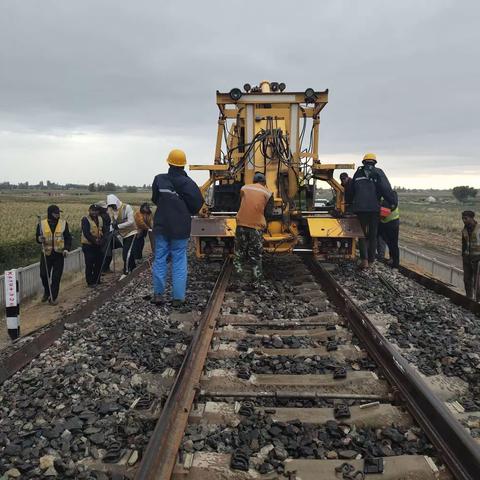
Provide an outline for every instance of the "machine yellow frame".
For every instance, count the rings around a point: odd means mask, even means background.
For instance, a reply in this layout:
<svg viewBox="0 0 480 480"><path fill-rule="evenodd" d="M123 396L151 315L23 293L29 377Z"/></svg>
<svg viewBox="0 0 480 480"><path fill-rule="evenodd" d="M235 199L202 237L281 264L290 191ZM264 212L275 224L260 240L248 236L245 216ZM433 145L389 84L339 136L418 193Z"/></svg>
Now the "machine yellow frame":
<svg viewBox="0 0 480 480"><path fill-rule="evenodd" d="M262 81L259 86L244 92L234 88L228 93L217 92L216 98L219 114L214 161L213 165L191 165L190 170L209 170L209 178L201 188L205 199L210 188L215 185L217 198L223 193L218 190L234 190L236 185L251 184L256 170L265 173L268 189L273 193L276 216L268 221L267 230L264 235L264 249L272 253L291 252L298 244L304 246L307 240L315 254L322 256L322 250L329 250L331 257L334 250L341 256L353 256L356 238L362 235L356 218L346 214L343 186L332 177L336 168L353 169L354 164L321 164L318 154L320 113L328 102L328 90L323 91L285 92L274 82ZM192 236L195 240L198 256L210 253L201 242L213 245L214 238L224 254L232 251L231 243L235 230L235 211L217 212L206 202L200 217L193 219ZM334 214L315 212L310 201L310 209L302 210L301 193L310 191L310 181L324 180L335 192ZM307 122L311 122L310 144L308 149L302 147ZM332 244L332 240L337 242L336 246Z"/></svg>

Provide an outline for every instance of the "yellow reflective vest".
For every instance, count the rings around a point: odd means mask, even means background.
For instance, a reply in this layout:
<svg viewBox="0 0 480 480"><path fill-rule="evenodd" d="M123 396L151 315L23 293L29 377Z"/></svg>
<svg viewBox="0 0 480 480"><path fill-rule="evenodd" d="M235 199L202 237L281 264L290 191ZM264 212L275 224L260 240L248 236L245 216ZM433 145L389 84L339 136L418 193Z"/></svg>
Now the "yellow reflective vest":
<svg viewBox="0 0 480 480"><path fill-rule="evenodd" d="M386 223L399 219L400 215L399 214L399 207L397 206L398 207L393 210L392 210L390 214L386 217L381 218L380 220L382 223Z"/></svg>
<svg viewBox="0 0 480 480"><path fill-rule="evenodd" d="M64 252L64 233L66 226L66 221L59 219L54 232L52 232L47 218L41 221L41 233L45 238L44 247L45 253L47 256L52 254L53 251L60 253Z"/></svg>
<svg viewBox="0 0 480 480"><path fill-rule="evenodd" d="M95 237L97 239L99 239L103 237L103 220L99 215L98 220L98 226L95 222L89 215L85 217L88 221L90 226L90 231L91 235ZM84 235L82 229L81 240L81 244L84 245L92 245L92 244Z"/></svg>

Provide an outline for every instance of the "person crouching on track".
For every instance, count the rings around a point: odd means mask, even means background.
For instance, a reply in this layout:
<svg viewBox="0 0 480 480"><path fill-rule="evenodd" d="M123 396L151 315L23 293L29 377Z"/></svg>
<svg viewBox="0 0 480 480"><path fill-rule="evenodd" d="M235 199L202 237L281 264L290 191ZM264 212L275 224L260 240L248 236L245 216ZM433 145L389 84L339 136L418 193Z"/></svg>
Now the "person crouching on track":
<svg viewBox="0 0 480 480"><path fill-rule="evenodd" d="M103 247L105 235L105 231L102 217L99 214L100 207L93 203L89 208L89 212L88 216L83 217L81 223L81 241L85 262L85 276L88 287L93 287L100 282L100 276L103 257Z"/></svg>
<svg viewBox="0 0 480 480"><path fill-rule="evenodd" d="M152 212L148 203L144 203L140 206L140 210L135 212L135 221L137 229L137 236L135 248L135 260L141 260L143 256L143 250L145 242L146 237L153 227L153 219Z"/></svg>
<svg viewBox="0 0 480 480"><path fill-rule="evenodd" d="M273 195L266 187L266 180L264 174L256 172L253 179L253 184L248 184L243 186L240 191L240 206L236 218L234 266L237 273L242 275L246 262L250 261L252 265L252 273L254 283L260 282L263 274L262 262L263 248L263 232L266 227L266 221L265 216L270 214L273 207Z"/></svg>
<svg viewBox="0 0 480 480"><path fill-rule="evenodd" d="M167 267L167 259L171 257L172 271L172 283L173 307L182 306L185 300L187 279L187 248L191 230L191 216L199 212L204 202L201 192L195 182L189 178L184 170L186 163L186 154L181 150L175 149L170 152L167 159L169 166L168 173L160 174L155 177L152 186L152 201L157 206L154 218L155 255L152 272L154 292L153 303L158 305L162 304L166 285Z"/></svg>
<svg viewBox="0 0 480 480"><path fill-rule="evenodd" d="M480 227L478 223L475 219L475 213L472 211L465 211L461 213L464 226L462 233L462 252L464 281L465 289L467 297L476 301L480 301Z"/></svg>
<svg viewBox="0 0 480 480"><path fill-rule="evenodd" d="M42 220L37 226L36 235L37 243L42 244L42 253L40 261L40 274L44 290L42 302L46 302L48 300L51 305L57 305L57 299L64 266L64 258L71 249L72 241L72 237L69 231L68 223L60 217L61 210L55 205L50 205L47 211L47 219Z"/></svg>
<svg viewBox="0 0 480 480"><path fill-rule="evenodd" d="M124 263L123 274L120 278L120 280L124 278L129 273L133 271L136 266L134 251L133 249L137 231L136 230L133 208L129 205L121 202L117 196L110 193L107 197L107 203L111 219L111 226L115 237L118 235L121 237L123 245L123 261Z"/></svg>
<svg viewBox="0 0 480 480"><path fill-rule="evenodd" d="M390 206L393 211L396 207L395 198L390 184L384 172L380 169L376 167L376 155L372 153L367 153L363 159L363 165L357 169L353 177L351 186L346 192L346 202L352 204L352 210L357 216L361 225L365 238L359 239L360 260L361 258L360 268L368 268L369 264L374 264L376 255L376 248L380 210L380 199L383 197L386 203Z"/></svg>

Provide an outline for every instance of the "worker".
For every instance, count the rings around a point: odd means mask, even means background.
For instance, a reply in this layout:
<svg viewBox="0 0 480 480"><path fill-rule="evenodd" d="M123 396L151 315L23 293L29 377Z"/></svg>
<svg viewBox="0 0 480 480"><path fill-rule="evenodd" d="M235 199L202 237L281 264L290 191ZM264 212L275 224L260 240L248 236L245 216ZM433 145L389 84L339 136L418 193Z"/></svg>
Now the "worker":
<svg viewBox="0 0 480 480"><path fill-rule="evenodd" d="M266 227L266 220L265 216L269 216L273 207L273 195L266 187L266 179L264 173L256 172L253 179L253 184L248 184L243 186L240 191L240 206L236 218L235 246L234 265L236 272L242 276L245 264L249 262L252 264L252 272L254 283L258 283L262 279L263 232Z"/></svg>
<svg viewBox="0 0 480 480"><path fill-rule="evenodd" d="M464 279L465 290L467 297L476 301L480 301L480 227L478 223L475 219L475 212L466 210L462 212L462 218L464 225L462 232L462 252Z"/></svg>
<svg viewBox="0 0 480 480"><path fill-rule="evenodd" d="M364 234L364 238L359 239L360 261L360 268L367 268L375 262L376 244L378 229L380 206L380 200L382 197L392 210L396 209L395 197L389 181L383 171L376 167L376 155L372 153L366 153L362 161L363 165L357 169L352 179L351 186L347 191L346 202L352 204L352 210L357 216L361 225Z"/></svg>
<svg viewBox="0 0 480 480"><path fill-rule="evenodd" d="M95 287L100 281L100 276L103 257L102 249L105 237L105 232L103 220L100 214L100 207L93 203L89 208L88 216L83 217L81 221L81 238L82 250L84 255L85 265L85 276L88 287Z"/></svg>
<svg viewBox="0 0 480 480"><path fill-rule="evenodd" d="M345 207L346 212L349 212L351 209L351 205L346 202L346 199L348 196L347 192L350 188L352 184L352 178L350 178L347 172L342 172L340 175L340 180L341 184L344 189Z"/></svg>
<svg viewBox="0 0 480 480"><path fill-rule="evenodd" d="M168 173L159 174L154 179L152 185L152 201L157 206L154 218L155 255L152 272L154 292L153 303L160 305L166 301L163 297L166 288L167 266L167 261L170 256L172 267L172 285L173 307L181 307L185 302L187 278L187 248L191 230L191 216L199 212L204 202L203 197L200 190L193 180L189 178L185 171L186 155L182 150L174 149L168 155L167 162L169 166Z"/></svg>
<svg viewBox="0 0 480 480"><path fill-rule="evenodd" d="M389 265L393 268L398 268L400 263L399 238L400 214L398 204L398 198L397 193L393 190L396 206L396 208L390 209L383 200L380 212L379 236L386 244L388 246L390 259ZM383 258L385 255L385 248L383 251Z"/></svg>
<svg viewBox="0 0 480 480"><path fill-rule="evenodd" d="M143 256L143 250L145 242L145 238L152 229L153 227L153 219L152 212L148 203L142 203L139 210L135 212L135 221L137 229L137 236L135 250L135 260L141 260Z"/></svg>
<svg viewBox="0 0 480 480"><path fill-rule="evenodd" d="M104 235L104 240L102 246L103 263L102 270L102 274L111 273L110 267L112 259L112 253L114 242L112 235L111 222L111 218L108 210L108 206L105 201L101 201L96 203L99 210L99 218L101 218L103 223Z"/></svg>
<svg viewBox="0 0 480 480"><path fill-rule="evenodd" d="M133 208L129 205L121 202L119 198L113 194L109 194L107 197L107 203L111 219L111 227L114 237L119 236L122 244L123 251L122 253L124 265L123 270L123 275L121 275L120 280L133 271L136 265L135 261L134 250L133 249L137 231L136 230Z"/></svg>
<svg viewBox="0 0 480 480"><path fill-rule="evenodd" d="M68 223L64 220L60 218L61 211L57 205L50 205L47 210L47 218L38 223L36 233L36 242L42 245L42 253L40 261L40 274L44 290L42 302L48 301L52 305L57 305L57 299L64 266L64 258L71 249L72 243L72 237L70 233Z"/></svg>
<svg viewBox="0 0 480 480"><path fill-rule="evenodd" d="M340 175L340 180L341 184L344 188L346 191L351 184L352 180L352 178L350 178L347 172L342 172Z"/></svg>

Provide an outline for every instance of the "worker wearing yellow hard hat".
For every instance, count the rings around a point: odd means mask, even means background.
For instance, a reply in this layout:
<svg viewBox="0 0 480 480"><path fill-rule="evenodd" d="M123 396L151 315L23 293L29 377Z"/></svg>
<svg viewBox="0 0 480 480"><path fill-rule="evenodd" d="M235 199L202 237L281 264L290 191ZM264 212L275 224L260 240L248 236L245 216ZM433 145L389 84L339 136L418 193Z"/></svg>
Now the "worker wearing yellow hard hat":
<svg viewBox="0 0 480 480"><path fill-rule="evenodd" d="M169 154L167 158L167 163L172 166L179 167L185 167L187 162L186 160L186 156L185 152L179 149L173 149Z"/></svg>
<svg viewBox="0 0 480 480"><path fill-rule="evenodd" d="M360 260L361 258L360 267L365 268L374 263L376 256L378 225L380 217L380 202L383 197L386 204L394 210L397 205L397 198L384 172L376 166L377 161L376 154L372 153L366 153L363 158L362 165L358 168L353 177L350 188L346 191L346 202L352 205L352 210L357 216L361 225L364 234L364 238L359 239Z"/></svg>
<svg viewBox="0 0 480 480"><path fill-rule="evenodd" d="M167 259L171 257L172 269L172 286L173 306L181 306L185 301L187 277L187 250L191 227L191 216L198 213L204 202L202 194L194 181L189 178L184 168L187 162L185 151L174 149L167 155L168 172L157 175L152 183L152 200L157 207L154 217L153 231L155 240L155 256L152 271L154 292L153 303L160 305L165 302L164 296L166 284L167 268Z"/></svg>
<svg viewBox="0 0 480 480"><path fill-rule="evenodd" d="M377 162L376 154L372 153L366 153L363 158L363 159L362 163L372 163L376 164Z"/></svg>

